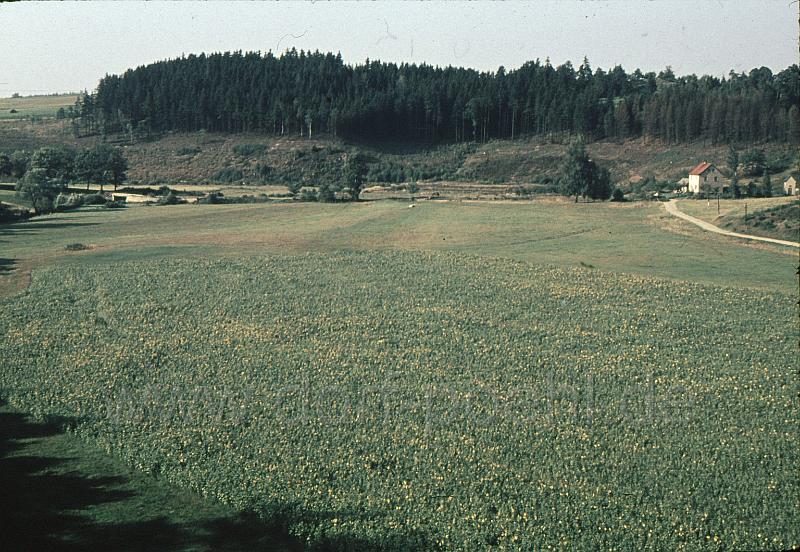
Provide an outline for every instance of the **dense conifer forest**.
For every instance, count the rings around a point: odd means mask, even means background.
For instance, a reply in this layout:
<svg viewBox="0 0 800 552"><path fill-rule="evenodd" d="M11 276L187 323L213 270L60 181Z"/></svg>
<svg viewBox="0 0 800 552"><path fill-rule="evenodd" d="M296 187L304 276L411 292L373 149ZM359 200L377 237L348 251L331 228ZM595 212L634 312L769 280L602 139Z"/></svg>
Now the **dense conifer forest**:
<svg viewBox="0 0 800 552"><path fill-rule="evenodd" d="M592 68L586 58L576 70L569 62L554 68L548 61L531 61L516 70L484 72L463 68L367 61L356 66L345 64L340 55L291 50L281 55L234 52L194 55L142 66L119 75L104 76L94 93L80 99L72 113L77 134L127 132L132 137L173 130L184 131L252 132L276 135L292 134L312 137L323 134L358 140L384 140L422 142L482 141L530 136L583 136L589 139L646 137L669 144L697 140L713 143L800 142L800 68L795 64L774 75L766 66L722 79L709 76L676 76L669 67L658 73L627 72L619 65L607 71Z"/></svg>

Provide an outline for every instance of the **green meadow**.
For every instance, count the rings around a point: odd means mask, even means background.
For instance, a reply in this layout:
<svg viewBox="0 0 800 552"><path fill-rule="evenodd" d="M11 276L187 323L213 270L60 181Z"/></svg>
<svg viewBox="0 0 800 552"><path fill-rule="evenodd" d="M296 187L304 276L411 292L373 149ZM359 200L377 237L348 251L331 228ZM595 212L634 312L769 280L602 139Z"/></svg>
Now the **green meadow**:
<svg viewBox="0 0 800 552"><path fill-rule="evenodd" d="M33 265L51 263L90 264L157 256L222 256L350 250L417 250L450 251L484 256L508 258L533 263L662 277L679 281L788 292L796 289L794 252L780 247L744 245L737 241L710 235L666 214L661 203L591 204L545 200L537 202L420 202L413 208L401 201L364 202L353 204L331 204L277 202L259 205L196 205L133 207L118 211L92 208L40 217L24 224L0 227L4 258ZM79 242L93 248L75 255L64 251L64 245Z"/></svg>
<svg viewBox="0 0 800 552"><path fill-rule="evenodd" d="M292 541L317 550L637 549L788 549L800 545L796 520L798 485L796 252L708 235L666 215L661 204L576 204L548 199L534 202L366 202L347 204L182 205L169 207L87 208L0 227L3 296L0 314L0 386L9 403L38 417L62 419L74 438L159 481L249 515ZM82 251L66 251L67 244L83 244Z"/></svg>

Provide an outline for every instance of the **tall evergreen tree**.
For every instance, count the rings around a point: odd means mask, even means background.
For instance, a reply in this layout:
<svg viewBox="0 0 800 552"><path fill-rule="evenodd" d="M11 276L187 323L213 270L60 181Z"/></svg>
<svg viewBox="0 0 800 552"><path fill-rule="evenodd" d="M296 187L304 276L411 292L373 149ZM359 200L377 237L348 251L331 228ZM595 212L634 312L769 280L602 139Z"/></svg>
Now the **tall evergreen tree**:
<svg viewBox="0 0 800 552"><path fill-rule="evenodd" d="M339 55L290 50L280 55L234 52L184 57L143 66L101 80L95 93L82 96L72 110L77 135L124 131L135 139L155 132L200 130L314 136L325 134L360 140L389 139L411 141L483 141L537 135L584 135L587 139L643 137L673 143L703 139L714 142L800 141L800 70L796 64L774 75L766 67L724 79L706 76L676 76L670 67L659 73L626 72L618 66L609 71L593 70L587 58L576 71L569 62L557 67L535 60L513 71L479 72L471 69L373 62L347 66Z"/></svg>
<svg viewBox="0 0 800 552"><path fill-rule="evenodd" d="M772 188L771 179L768 171L765 168L762 179L761 193L763 197L772 197Z"/></svg>

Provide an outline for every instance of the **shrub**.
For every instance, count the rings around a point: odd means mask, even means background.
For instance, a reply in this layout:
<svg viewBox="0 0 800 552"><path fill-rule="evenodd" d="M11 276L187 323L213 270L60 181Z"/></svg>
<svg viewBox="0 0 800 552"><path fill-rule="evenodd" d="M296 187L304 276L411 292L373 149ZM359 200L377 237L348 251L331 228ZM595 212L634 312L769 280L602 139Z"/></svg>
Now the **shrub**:
<svg viewBox="0 0 800 552"><path fill-rule="evenodd" d="M513 194L519 197L529 197L531 194L531 190L525 186L519 185L514 186L510 186L505 192Z"/></svg>
<svg viewBox="0 0 800 552"><path fill-rule="evenodd" d="M201 152L201 149L198 147L182 147L177 150L176 154L180 156L192 156L197 154Z"/></svg>
<svg viewBox="0 0 800 552"><path fill-rule="evenodd" d="M218 204L224 202L224 198L222 192L211 192L205 196L198 199L197 204Z"/></svg>
<svg viewBox="0 0 800 552"><path fill-rule="evenodd" d="M0 202L0 223L21 222L29 218L30 214L27 210L21 210L13 208L10 206Z"/></svg>
<svg viewBox="0 0 800 552"><path fill-rule="evenodd" d="M60 193L56 198L54 202L54 209L58 211L64 211L77 208L84 204L84 199L82 195L73 193Z"/></svg>
<svg viewBox="0 0 800 552"><path fill-rule="evenodd" d="M250 195L246 194L241 196L236 197L226 198L226 203L263 203L271 201L267 194L263 193L257 195Z"/></svg>
<svg viewBox="0 0 800 552"><path fill-rule="evenodd" d="M81 251L85 250L90 249L89 247L84 244L80 243L72 243L65 246L65 250L70 251Z"/></svg>
<svg viewBox="0 0 800 552"><path fill-rule="evenodd" d="M763 172L766 166L766 157L763 149L754 148L745 153L741 156L742 174L745 176L760 176Z"/></svg>
<svg viewBox="0 0 800 552"><path fill-rule="evenodd" d="M238 155L244 157L249 157L253 155L260 154L266 151L268 147L264 144L252 143L247 143L245 144L238 144L233 147L233 151Z"/></svg>
<svg viewBox="0 0 800 552"><path fill-rule="evenodd" d="M243 172L239 169L237 169L230 167L225 167L216 173L213 178L216 182L227 183L239 182L243 180L244 176Z"/></svg>
<svg viewBox="0 0 800 552"><path fill-rule="evenodd" d="M790 150L783 151L771 152L766 158L766 167L769 172L773 174L779 173L791 167L792 163L795 158L795 154Z"/></svg>
<svg viewBox="0 0 800 552"><path fill-rule="evenodd" d="M302 183L297 180L292 180L286 184L290 194L296 196L301 191L302 187Z"/></svg>
<svg viewBox="0 0 800 552"><path fill-rule="evenodd" d="M618 202L622 202L626 201L624 195L624 193L619 187L615 188L612 194L612 198L611 201Z"/></svg>
<svg viewBox="0 0 800 552"><path fill-rule="evenodd" d="M267 181L271 177L273 173L273 169L271 166L264 164L257 164L254 171L256 178L262 181Z"/></svg>
<svg viewBox="0 0 800 552"><path fill-rule="evenodd" d="M170 191L169 193L163 196L158 200L157 205L174 205L182 203L185 203L185 200L176 195Z"/></svg>
<svg viewBox="0 0 800 552"><path fill-rule="evenodd" d="M126 203L119 201L108 201L104 206L104 208L113 209L117 209L124 208L126 207Z"/></svg>
<svg viewBox="0 0 800 552"><path fill-rule="evenodd" d="M93 194L87 194L83 196L82 201L82 205L101 205L105 204L108 200L104 195L99 193Z"/></svg>
<svg viewBox="0 0 800 552"><path fill-rule="evenodd" d="M340 187L334 184L322 183L318 188L316 195L318 201L323 202L334 202L336 199L336 192L340 191Z"/></svg>
<svg viewBox="0 0 800 552"><path fill-rule="evenodd" d="M318 201L318 195L315 189L309 188L301 188L299 199L302 201Z"/></svg>

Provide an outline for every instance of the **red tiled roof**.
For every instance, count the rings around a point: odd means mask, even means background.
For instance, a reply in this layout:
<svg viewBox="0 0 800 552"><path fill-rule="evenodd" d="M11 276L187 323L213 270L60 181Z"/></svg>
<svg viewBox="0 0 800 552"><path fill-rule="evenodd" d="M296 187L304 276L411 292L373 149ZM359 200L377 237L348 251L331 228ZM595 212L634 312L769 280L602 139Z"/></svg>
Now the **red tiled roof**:
<svg viewBox="0 0 800 552"><path fill-rule="evenodd" d="M707 162L703 162L697 166L689 172L689 175L701 175L712 166L712 164Z"/></svg>

